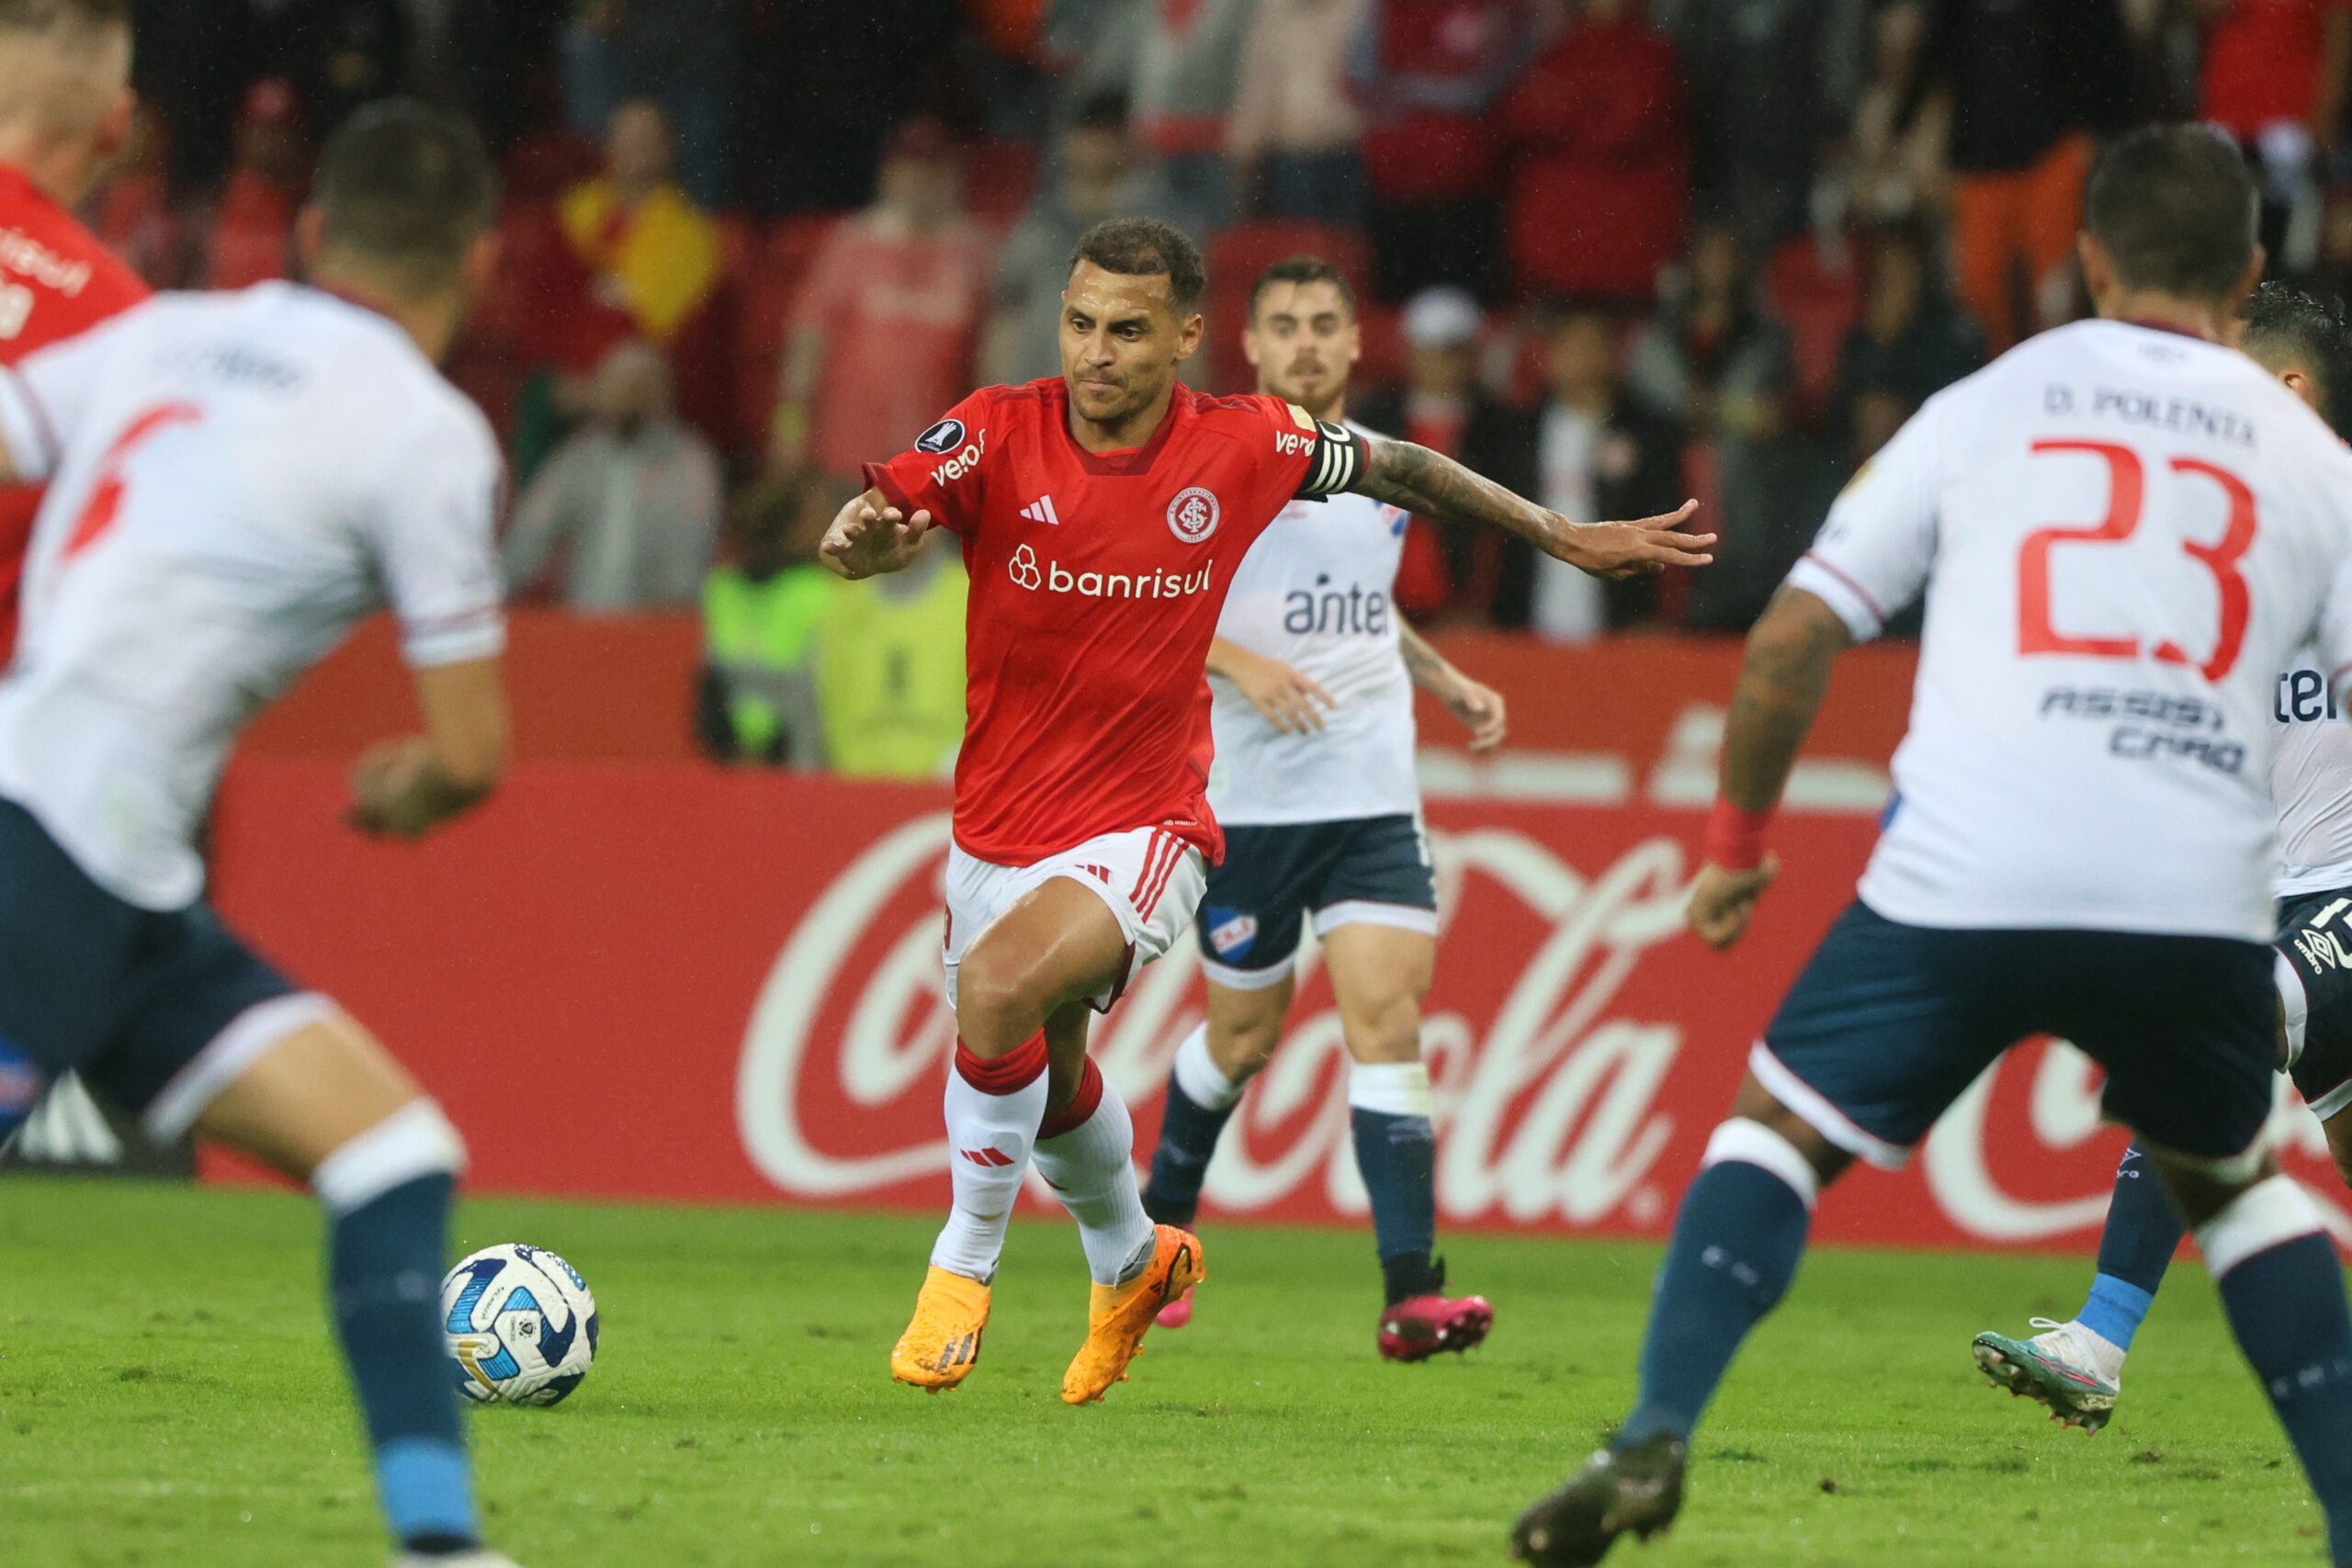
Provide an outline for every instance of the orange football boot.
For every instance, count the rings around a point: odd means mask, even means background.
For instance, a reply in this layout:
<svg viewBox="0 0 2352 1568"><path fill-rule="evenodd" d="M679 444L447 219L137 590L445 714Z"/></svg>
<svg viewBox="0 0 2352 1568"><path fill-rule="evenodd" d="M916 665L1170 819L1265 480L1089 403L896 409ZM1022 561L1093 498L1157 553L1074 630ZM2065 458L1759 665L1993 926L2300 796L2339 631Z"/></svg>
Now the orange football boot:
<svg viewBox="0 0 2352 1568"><path fill-rule="evenodd" d="M1095 1284L1091 1294L1089 1336L1065 1373L1061 1398L1072 1405L1101 1400L1114 1383L1127 1381L1127 1364L1141 1352L1143 1336L1163 1306L1183 1295L1206 1278L1200 1240L1192 1233L1170 1224L1157 1224L1152 1259L1136 1277L1117 1288Z"/></svg>
<svg viewBox="0 0 2352 1568"><path fill-rule="evenodd" d="M891 1351L890 1365L893 1380L934 1393L956 1388L976 1365L990 1305L990 1286L933 1266L928 1270L910 1325Z"/></svg>

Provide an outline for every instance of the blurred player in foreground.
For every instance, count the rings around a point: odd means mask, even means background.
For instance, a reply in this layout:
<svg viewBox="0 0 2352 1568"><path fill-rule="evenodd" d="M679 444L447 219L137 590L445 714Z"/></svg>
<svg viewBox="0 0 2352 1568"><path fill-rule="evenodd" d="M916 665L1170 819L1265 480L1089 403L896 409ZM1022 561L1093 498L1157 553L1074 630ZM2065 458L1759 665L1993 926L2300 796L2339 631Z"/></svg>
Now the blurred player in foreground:
<svg viewBox="0 0 2352 1568"><path fill-rule="evenodd" d="M163 297L0 374L0 432L11 477L51 481L31 541L21 656L0 691L0 1084L43 1083L69 1068L142 1118L153 1135L215 1138L311 1187L328 1212L332 1310L364 1415L382 1506L404 1563L505 1564L479 1547L477 1514L437 1306L449 1203L464 1153L456 1131L381 1045L323 996L298 989L224 928L207 906L195 837L240 726L386 601L401 625L425 732L371 750L354 774L353 823L367 830L413 837L482 801L501 776L505 747L501 592L492 531L500 456L481 414L434 369L491 263L496 177L470 128L435 109L394 100L357 112L327 145L299 233L315 288L269 283L240 293ZM2 1131L30 1100L0 1103Z"/></svg>
<svg viewBox="0 0 2352 1568"><path fill-rule="evenodd" d="M2281 840L2277 879L2278 932L2274 961L2286 1071L2324 1127L2338 1171L2352 1178L2352 973L2347 973L2343 941L2352 931L2352 736L2320 671L2308 660L2279 677L2271 716L2278 730L2270 780ZM2095 1431L2108 1423L2119 1396L2122 1363L2185 1232L2142 1147L2134 1144L2120 1164L2100 1240L2097 1275L2084 1308L2067 1324L2032 1320L2043 1331L2025 1340L1982 1333L1971 1348L1976 1362L1996 1384L2048 1405L2057 1419ZM2325 305L2284 285L2265 283L2247 303L2237 341L2244 351L2340 428L2341 399L2352 395L2352 331Z"/></svg>
<svg viewBox="0 0 2352 1568"><path fill-rule="evenodd" d="M1320 505L1294 501L1250 549L1234 577L1209 653L1216 758L1208 798L1227 833L1227 857L1210 872L1197 927L1208 998L1208 1019L1179 1046L1143 1202L1153 1220L1191 1228L1208 1162L1240 1096L1281 1043L1303 922L1312 916L1352 1060L1348 1090L1356 1160L1369 1195L1385 1295L1376 1342L1384 1358L1410 1361L1476 1345L1491 1327L1492 1309L1482 1297L1446 1298L1442 1260L1435 1259L1434 1139L1419 1025L1436 957L1437 904L1415 770L1414 685L1427 688L1472 730L1472 749L1486 751L1502 740L1507 715L1500 694L1464 677L1400 620L1391 599L1407 514L1367 495L1341 494ZM1254 284L1243 341L1261 391L1339 423L1360 345L1353 294L1343 274L1328 263L1304 256L1274 265ZM1161 1310L1163 1327L1190 1321L1189 1295Z"/></svg>
<svg viewBox="0 0 2352 1568"><path fill-rule="evenodd" d="M1927 616L1910 727L1894 761L1897 798L1860 887L1749 1055L1747 1077L1684 1199L1653 1301L1635 1408L1604 1450L1517 1523L1515 1551L1549 1566L1596 1562L1619 1535L1663 1530L1680 1506L1689 1438L1741 1342L1794 1277L1818 1189L1860 1158L1895 1168L1948 1105L2016 1040L2043 1032L2070 1039L2106 1066L2105 1112L2133 1129L2199 1239L2231 1322L2327 1513L2336 1563L2352 1563L2352 1314L2321 1213L2266 1147L2278 1008L2272 979L2270 712L2277 674L2314 637L2335 683L2352 674L2352 457L2291 390L2222 342L2260 267L2254 186L2237 150L2198 126L2150 126L2112 143L2089 183L2080 255L2100 317L2038 336L1928 402L1838 500L1818 539L1751 634L1726 735L1722 787L1688 915L1693 931L1719 949L1737 941L1776 868L1762 846L1770 816L1838 655L1926 589Z"/></svg>
<svg viewBox="0 0 2352 1568"><path fill-rule="evenodd" d="M147 298L147 288L70 211L130 138L133 104L129 81L131 51L130 0L0 0L0 229L15 236L0 254L0 365L11 365ZM21 487L0 492L0 670L5 670L17 642L17 602L25 553L40 499L38 491Z"/></svg>
<svg viewBox="0 0 2352 1568"><path fill-rule="evenodd" d="M944 1100L955 1201L908 1328L890 1356L894 1378L932 1391L956 1386L976 1363L1007 1224L1032 1159L1078 1223L1093 1284L1088 1334L1061 1386L1066 1403L1097 1400L1122 1378L1159 1310L1202 1278L1198 1238L1147 1218L1135 1178L1129 1114L1087 1055L1088 1010L1111 1008L1136 966L1164 953L1189 924L1222 839L1204 794L1212 747L1204 664L1226 593L1248 548L1292 500L1354 491L1446 522L1505 527L1583 570L1611 577L1706 561L1708 538L1671 531L1692 509L1635 524L1573 524L1420 446L1370 437L1262 394L1211 399L1177 383L1176 367L1200 345L1204 268L1192 242L1158 220L1120 218L1081 237L1063 295L1063 378L977 391L919 437L912 450L865 470L869 490L843 508L820 548L824 561L849 578L903 569L935 522L962 538L969 578L967 734L958 760L947 891L946 981L959 1034Z"/></svg>

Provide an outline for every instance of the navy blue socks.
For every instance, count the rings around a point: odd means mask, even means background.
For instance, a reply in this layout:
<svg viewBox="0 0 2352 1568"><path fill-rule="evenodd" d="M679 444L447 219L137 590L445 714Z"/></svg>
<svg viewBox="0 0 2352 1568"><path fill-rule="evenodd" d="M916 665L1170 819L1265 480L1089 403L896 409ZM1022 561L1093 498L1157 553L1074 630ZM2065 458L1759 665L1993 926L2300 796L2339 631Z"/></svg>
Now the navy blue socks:
<svg viewBox="0 0 2352 1568"><path fill-rule="evenodd" d="M2290 1179L2280 1176L2257 1183L2197 1233L2239 1344L2264 1387L2328 1519L2334 1562L2352 1564L2352 1318L2334 1244L2321 1227L2317 1208Z"/></svg>
<svg viewBox="0 0 2352 1568"><path fill-rule="evenodd" d="M1806 1241L1816 1182L1811 1168L1792 1145L1758 1122L1736 1119L1718 1128L1709 1146L1706 1164L1686 1194L1657 1282L1641 1363L1639 1401L1619 1434L1620 1446L1631 1446L1663 1433L1688 1439L1748 1331L1776 1305L1793 1277Z"/></svg>
<svg viewBox="0 0 2352 1568"><path fill-rule="evenodd" d="M1246 1086L1235 1083L1213 1062L1206 1046L1206 1025L1201 1025L1181 1043L1170 1077L1159 1133L1142 1199L1147 1214L1155 1222L1190 1228L1194 1222L1205 1172L1223 1130Z"/></svg>
<svg viewBox="0 0 2352 1568"><path fill-rule="evenodd" d="M417 1101L330 1155L314 1174L313 1185L330 1215L329 1269L332 1311L372 1450L379 1498L390 1533L411 1550L451 1550L472 1545L479 1529L454 1378L438 1311L450 1208L462 1149L453 1131L430 1101Z"/></svg>
<svg viewBox="0 0 2352 1568"><path fill-rule="evenodd" d="M2086 1304L2076 1316L2083 1325L2118 1348L2128 1351L2186 1230L2165 1195L2159 1173L2134 1142L2120 1162L2098 1249L2098 1274Z"/></svg>

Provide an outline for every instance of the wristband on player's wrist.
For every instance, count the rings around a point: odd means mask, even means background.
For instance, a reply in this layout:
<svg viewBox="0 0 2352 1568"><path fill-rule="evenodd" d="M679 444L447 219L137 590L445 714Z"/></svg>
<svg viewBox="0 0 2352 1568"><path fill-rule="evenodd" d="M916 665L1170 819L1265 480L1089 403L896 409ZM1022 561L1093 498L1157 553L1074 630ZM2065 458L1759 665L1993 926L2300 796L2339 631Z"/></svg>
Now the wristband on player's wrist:
<svg viewBox="0 0 2352 1568"><path fill-rule="evenodd" d="M1765 852L1765 838L1776 811L1771 807L1750 811L1742 808L1719 796L1710 816L1702 844L1703 861L1734 871L1748 871L1761 864Z"/></svg>

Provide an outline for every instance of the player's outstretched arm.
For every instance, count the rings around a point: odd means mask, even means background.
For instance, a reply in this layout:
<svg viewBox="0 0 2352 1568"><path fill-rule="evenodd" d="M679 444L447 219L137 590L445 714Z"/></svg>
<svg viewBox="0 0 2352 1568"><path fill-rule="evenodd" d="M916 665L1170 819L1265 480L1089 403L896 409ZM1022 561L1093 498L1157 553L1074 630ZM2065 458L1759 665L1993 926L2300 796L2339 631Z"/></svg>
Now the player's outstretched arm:
<svg viewBox="0 0 2352 1568"><path fill-rule="evenodd" d="M508 749L508 714L500 662L495 657L423 668L414 672L414 684L425 733L383 741L363 754L352 779L353 804L345 821L361 831L413 839L480 805L494 791L504 772Z"/></svg>
<svg viewBox="0 0 2352 1568"><path fill-rule="evenodd" d="M1628 523L1606 522L1579 524L1543 508L1434 451L1408 442L1374 439L1363 471L1350 489L1439 522L1501 527L1528 540L1544 552L1600 578L1621 578L1655 573L1668 566L1703 566L1711 563L1713 535L1690 535L1675 531L1697 508L1693 500L1673 513Z"/></svg>
<svg viewBox="0 0 2352 1568"><path fill-rule="evenodd" d="M930 512L917 509L910 517L889 503L879 490L871 488L842 507L820 546L820 560L838 575L853 581L902 570L913 561L933 522Z"/></svg>
<svg viewBox="0 0 2352 1568"><path fill-rule="evenodd" d="M1481 754L1500 746L1507 733L1507 708L1502 694L1469 678L1400 618L1399 623L1400 651L1414 685L1433 694L1470 732L1469 750Z"/></svg>
<svg viewBox="0 0 2352 1568"><path fill-rule="evenodd" d="M1776 807L1797 754L1822 702L1835 658L1854 640L1845 622L1822 600L1801 588L1782 587L1752 629L1733 700L1724 748L1716 817L1710 829L1709 861L1695 882L1686 919L1693 932L1717 949L1728 948L1744 931L1761 895L1778 872L1774 857L1739 852L1742 825L1760 835L1762 820Z"/></svg>

